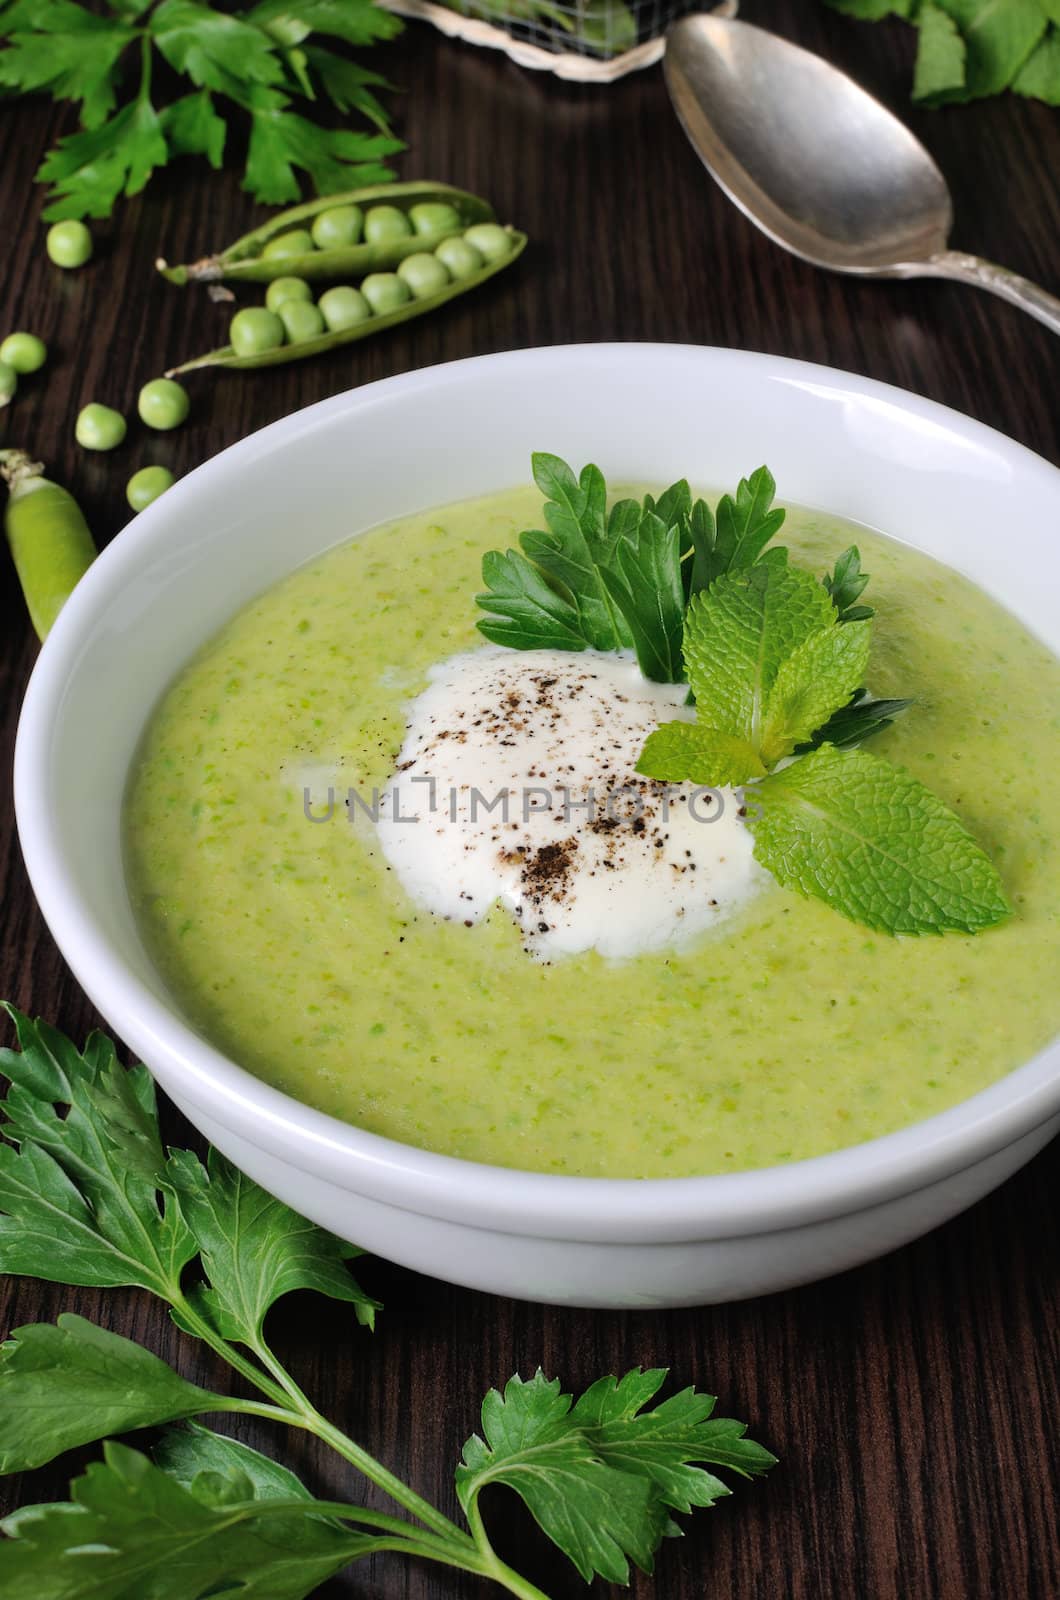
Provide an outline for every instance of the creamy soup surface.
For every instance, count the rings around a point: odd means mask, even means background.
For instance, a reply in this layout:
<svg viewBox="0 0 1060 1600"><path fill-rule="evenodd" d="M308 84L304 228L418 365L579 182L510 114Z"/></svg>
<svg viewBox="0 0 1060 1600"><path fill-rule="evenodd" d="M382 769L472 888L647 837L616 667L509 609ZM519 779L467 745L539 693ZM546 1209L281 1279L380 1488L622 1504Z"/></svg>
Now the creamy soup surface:
<svg viewBox="0 0 1060 1600"><path fill-rule="evenodd" d="M175 680L149 724L131 781L125 816L127 871L136 912L164 978L200 1032L265 1081L322 1110L399 1141L477 1161L570 1175L650 1177L721 1173L810 1157L886 1133L958 1102L1029 1058L1060 1027L1060 857L1051 823L1060 786L1060 661L969 581L893 540L808 511L791 510L781 537L795 559L821 573L850 542L859 543L876 614L869 687L879 696L915 696L917 704L870 748L907 766L956 810L999 866L1015 917L982 935L898 940L874 933L770 883L734 918L687 944L615 962L590 951L545 962L528 957L511 916L500 907L472 927L426 912L403 891L369 827L306 821L304 771L340 772L366 792L388 781L405 734L406 708L438 661L482 642L475 629L482 552L514 544L519 529L540 525L540 495L530 488L444 509L365 534L306 565L239 613Z"/></svg>

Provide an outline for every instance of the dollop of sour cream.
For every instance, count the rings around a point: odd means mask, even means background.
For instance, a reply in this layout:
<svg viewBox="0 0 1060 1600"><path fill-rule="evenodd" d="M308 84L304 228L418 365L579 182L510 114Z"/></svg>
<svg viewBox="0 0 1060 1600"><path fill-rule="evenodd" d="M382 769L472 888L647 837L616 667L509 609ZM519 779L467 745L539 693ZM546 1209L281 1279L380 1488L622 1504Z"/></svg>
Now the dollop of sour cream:
<svg viewBox="0 0 1060 1600"><path fill-rule="evenodd" d="M412 899L439 916L474 925L498 902L516 919L527 952L542 960L592 949L615 959L685 941L729 917L768 878L752 859L752 839L740 816L740 799L731 789L708 790L647 780L634 770L647 735L660 721L691 717L686 686L646 681L629 654L525 652L490 646L444 659L432 669L428 686L410 705L406 735L377 825L382 851Z"/></svg>

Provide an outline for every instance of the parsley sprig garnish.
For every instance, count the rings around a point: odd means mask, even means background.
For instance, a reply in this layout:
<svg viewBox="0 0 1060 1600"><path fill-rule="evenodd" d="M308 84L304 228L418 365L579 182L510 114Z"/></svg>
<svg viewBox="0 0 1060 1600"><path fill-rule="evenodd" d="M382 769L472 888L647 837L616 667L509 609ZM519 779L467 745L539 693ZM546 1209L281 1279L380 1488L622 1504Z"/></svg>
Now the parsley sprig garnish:
<svg viewBox="0 0 1060 1600"><path fill-rule="evenodd" d="M615 650L632 645L645 678L690 684L696 720L674 719L648 736L637 772L667 782L743 788L757 859L779 881L868 926L891 933L978 932L1011 914L996 869L956 816L911 774L856 747L891 724L911 701L873 698L866 688L873 609L861 599L868 583L856 545L845 550L822 580L790 563L787 550L770 542L784 521L784 510L773 505L776 483L764 465L718 502L716 514L680 480L657 498L619 500L608 513L600 469L588 465L579 477L555 455L533 456L534 479L545 494L547 530L521 533L519 551L489 552L483 559L480 631L491 641L520 649Z"/></svg>
<svg viewBox="0 0 1060 1600"><path fill-rule="evenodd" d="M238 10L217 7L204 0L109 0L103 10L90 10L78 0L8 0L0 5L0 90L24 94L42 92L79 106L81 130L61 138L38 169L37 180L51 185L46 220L108 215L119 197L139 194L154 172L179 155L202 156L219 169L230 144L230 118L234 112L246 138L244 188L262 203L281 204L299 199L302 172L318 194L383 181L391 175L382 160L402 147L390 134L387 114L376 93L386 81L333 48L331 42L362 47L393 36L401 22L368 0L266 0ZM377 131L322 127L295 108L305 103L327 103L344 116L356 112ZM156 92L154 67L158 58L188 82L187 91L162 104Z"/></svg>
<svg viewBox="0 0 1060 1600"><path fill-rule="evenodd" d="M455 1484L466 1527L452 1522L320 1413L267 1345L268 1309L292 1289L312 1290L350 1305L359 1323L371 1328L378 1307L348 1269L360 1252L298 1216L211 1150L204 1166L192 1152L162 1148L151 1080L143 1067L122 1068L109 1039L94 1033L81 1053L60 1032L9 1007L21 1051L0 1050L0 1070L11 1079L0 1134L0 1270L77 1286L144 1288L166 1303L178 1327L206 1344L247 1381L255 1399L215 1392L186 1379L148 1349L76 1315L16 1329L0 1349L0 1471L13 1474L43 1465L68 1449L104 1440L102 1457L73 1482L68 1503L24 1506L0 1523L0 1591L6 1600L61 1600L88 1593L115 1600L195 1600L246 1593L260 1600L300 1600L349 1563L386 1550L483 1575L524 1600L546 1600L541 1591L497 1557L486 1532L479 1497L489 1483L505 1483L522 1497L543 1530L584 1576L627 1582L630 1561L648 1571L663 1538L677 1531L671 1518L731 1492L705 1465L752 1478L776 1460L735 1421L712 1417L713 1399L690 1388L655 1404L666 1373L657 1369L601 1379L576 1401L540 1373L486 1394L479 1434L467 1439ZM252 1415L315 1434L388 1496L396 1512L319 1499L286 1467L194 1419L225 1412ZM111 1436L158 1426L166 1429L148 1454Z"/></svg>

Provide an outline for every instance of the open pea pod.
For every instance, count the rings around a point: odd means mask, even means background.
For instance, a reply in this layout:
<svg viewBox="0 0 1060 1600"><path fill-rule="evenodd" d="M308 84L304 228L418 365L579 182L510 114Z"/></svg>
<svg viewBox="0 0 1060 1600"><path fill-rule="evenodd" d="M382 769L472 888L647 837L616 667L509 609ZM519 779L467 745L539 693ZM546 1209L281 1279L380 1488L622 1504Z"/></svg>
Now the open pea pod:
<svg viewBox="0 0 1060 1600"><path fill-rule="evenodd" d="M224 250L189 264L172 266L159 257L155 267L172 283L235 281L267 283L280 276L295 276L311 281L348 282L377 271L390 270L410 254L432 250L446 238L457 236L473 223L495 221L495 214L488 202L472 194L441 183L422 181L384 184L323 196L276 214L257 229L241 237ZM270 241L316 218L320 213L346 204L365 208L377 203L391 205L407 213L416 204L445 202L455 209L460 219L458 227L382 241L311 250L298 255L263 257L261 252Z"/></svg>
<svg viewBox="0 0 1060 1600"><path fill-rule="evenodd" d="M409 301L390 311L375 315L346 329L326 332L314 338L281 345L253 355L238 355L230 343L169 370L165 376L172 377L203 368L219 368L245 370L281 364L327 352L430 312L458 296L471 291L513 263L521 254L528 242L525 234L509 227L506 231L511 239L511 251L502 258L487 262L473 274L449 283L433 294Z"/></svg>

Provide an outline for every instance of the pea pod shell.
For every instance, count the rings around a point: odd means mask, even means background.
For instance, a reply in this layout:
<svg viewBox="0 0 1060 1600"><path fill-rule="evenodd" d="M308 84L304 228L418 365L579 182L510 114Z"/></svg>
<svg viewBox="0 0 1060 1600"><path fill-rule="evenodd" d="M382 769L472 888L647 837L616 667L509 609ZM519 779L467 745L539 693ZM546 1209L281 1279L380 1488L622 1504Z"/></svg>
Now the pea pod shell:
<svg viewBox="0 0 1060 1600"><path fill-rule="evenodd" d="M280 276L295 276L314 281L347 282L378 270L393 269L406 255L433 248L444 239L459 234L475 222L496 220L490 203L465 191L439 183L420 181L380 185L324 196L277 214L255 231L245 235L219 253L190 264L170 267L162 258L155 265L169 281L179 285L192 281L268 282ZM457 210L461 220L457 229L418 234L377 244L364 243L279 258L263 259L260 251L272 239L336 206L352 204L365 208L377 202L398 205L403 211L423 202L447 202Z"/></svg>
<svg viewBox="0 0 1060 1600"><path fill-rule="evenodd" d="M527 235L509 228L513 246L509 255L500 260L487 263L473 276L451 282L435 294L403 304L392 311L377 315L348 328L294 344L286 344L255 355L238 356L229 344L171 369L165 376L173 376L206 367L246 370L271 366L326 352L384 330L431 311L459 295L474 289L515 261L527 245Z"/></svg>
<svg viewBox="0 0 1060 1600"><path fill-rule="evenodd" d="M44 639L69 595L98 553L79 505L65 489L33 473L12 483L5 517L5 530L33 625L40 639Z"/></svg>

